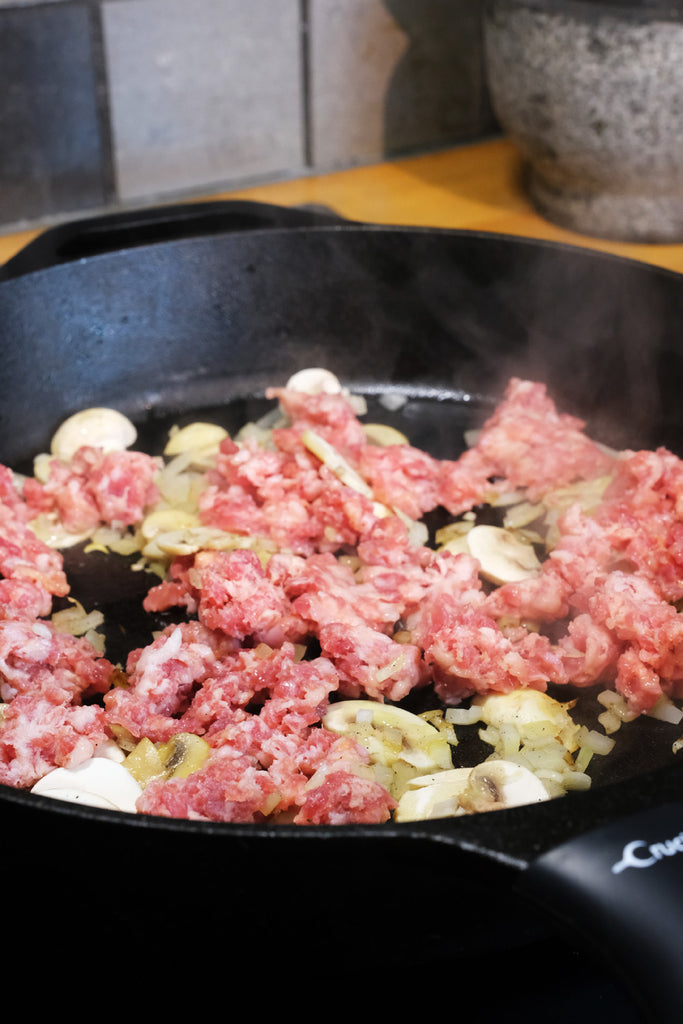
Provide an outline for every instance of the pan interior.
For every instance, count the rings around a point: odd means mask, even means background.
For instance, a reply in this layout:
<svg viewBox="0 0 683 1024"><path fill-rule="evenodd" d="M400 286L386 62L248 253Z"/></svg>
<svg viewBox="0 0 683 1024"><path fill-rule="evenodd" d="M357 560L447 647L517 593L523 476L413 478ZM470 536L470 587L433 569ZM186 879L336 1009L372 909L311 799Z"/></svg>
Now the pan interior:
<svg viewBox="0 0 683 1024"><path fill-rule="evenodd" d="M125 557L109 552L86 552L83 544L63 549L65 568L71 583L71 594L87 608L103 611L108 658L124 666L128 651L151 642L155 632L183 618L183 611L145 612L141 605L148 588L158 582L157 575L131 570L136 557ZM465 433L480 426L494 407L499 395L471 394L455 390L435 392L412 387L388 384L378 387L376 383L371 388L349 385L352 393L363 396L367 405L366 422L384 422L405 434L411 443L440 458L456 458L466 448ZM622 727L615 736L615 745L608 757L594 757L589 770L594 788L632 779L676 763L672 745L679 737L681 727L644 716ZM199 419L219 424L234 435L245 423L257 420L274 407L262 394L244 393L227 404L152 413L139 423L136 447L155 455L162 451L171 427L185 425ZM548 692L560 701L577 700L572 715L578 723L600 730L598 717L605 709L597 699L604 686L581 688L550 683ZM471 766L490 756L491 748L480 738L477 727L457 728L458 744L454 749L454 766ZM444 707L431 686L412 692L400 705L416 713ZM445 510L437 509L426 517L431 536L450 519ZM479 509L483 521L500 523L499 511Z"/></svg>

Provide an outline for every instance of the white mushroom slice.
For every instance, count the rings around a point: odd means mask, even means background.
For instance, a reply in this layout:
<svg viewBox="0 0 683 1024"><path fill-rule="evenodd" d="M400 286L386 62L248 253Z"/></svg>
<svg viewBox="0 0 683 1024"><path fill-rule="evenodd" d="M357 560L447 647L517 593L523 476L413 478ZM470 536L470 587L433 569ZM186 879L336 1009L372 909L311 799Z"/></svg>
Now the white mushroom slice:
<svg viewBox="0 0 683 1024"><path fill-rule="evenodd" d="M473 813L525 805L549 800L549 794L541 780L528 769L520 765L503 760L489 760L472 768L466 789L461 798L461 805L466 812Z"/></svg>
<svg viewBox="0 0 683 1024"><path fill-rule="evenodd" d="M150 541L158 535L173 531L184 530L198 525L199 520L195 514L174 508L156 509L145 517L141 525L141 533L145 541Z"/></svg>
<svg viewBox="0 0 683 1024"><path fill-rule="evenodd" d="M69 532L54 514L43 513L32 519L28 524L34 534L42 541L50 547L56 549L62 549L74 546L87 540L91 536L92 530L75 533Z"/></svg>
<svg viewBox="0 0 683 1024"><path fill-rule="evenodd" d="M472 702L473 706L478 708L479 720L497 729L512 727L516 729L522 739L542 731L556 736L570 752L575 750L578 744L578 726L571 717L569 711L574 705L573 701L563 703L556 700L547 693L530 689L523 689L501 694L492 694L482 697L475 697Z"/></svg>
<svg viewBox="0 0 683 1024"><path fill-rule="evenodd" d="M493 759L471 768L459 768L430 775L413 778L399 801L394 816L396 821L420 820L483 812L544 801L551 798L541 780L525 767L500 759Z"/></svg>
<svg viewBox="0 0 683 1024"><path fill-rule="evenodd" d="M323 718L323 725L328 729L339 734L352 736L367 748L374 763L390 765L396 761L402 761L421 772L444 770L452 767L451 747L445 735L426 720L402 708L367 700L348 700L334 704Z"/></svg>
<svg viewBox="0 0 683 1024"><path fill-rule="evenodd" d="M169 439L164 449L164 455L171 456L190 451L198 451L203 453L210 450L216 450L220 444L228 435L228 431L216 424L201 422L194 422L175 430L170 433Z"/></svg>
<svg viewBox="0 0 683 1024"><path fill-rule="evenodd" d="M505 513L503 521L503 525L507 530L523 529L538 519L545 513L545 509L541 504L524 501L512 503ZM540 535L538 535L538 540L541 540Z"/></svg>
<svg viewBox="0 0 683 1024"><path fill-rule="evenodd" d="M469 709L446 709L445 719L454 725L472 725L479 721L486 725L479 733L481 739L493 747L495 757L521 765L529 769L541 780L551 796L560 796L569 789L588 788L591 781L584 771L593 754L608 752L613 742L610 738L586 729L573 720L570 712L576 701L560 702L546 693L528 689L524 689L504 694L495 694L474 698Z"/></svg>
<svg viewBox="0 0 683 1024"><path fill-rule="evenodd" d="M453 532L449 539L440 545L439 551L447 551L456 554L470 554L470 551L467 538L467 529L459 533Z"/></svg>
<svg viewBox="0 0 683 1024"><path fill-rule="evenodd" d="M40 483L46 483L49 477L50 467L50 463L54 457L50 453L42 452L35 456L33 463L33 475Z"/></svg>
<svg viewBox="0 0 683 1024"><path fill-rule="evenodd" d="M73 768L58 768L48 773L34 785L30 792L56 799L101 808L117 810L136 813L135 803L142 790L123 764L107 756L95 756Z"/></svg>
<svg viewBox="0 0 683 1024"><path fill-rule="evenodd" d="M409 444L408 438L401 432L395 428L387 424L379 423L368 423L363 425L363 429L368 443L384 447L394 445L405 445Z"/></svg>
<svg viewBox="0 0 683 1024"><path fill-rule="evenodd" d="M143 553L146 557L159 558L167 558L194 554L203 549L209 548L215 550L221 549L229 550L237 546L234 535L212 528L197 525L175 530L165 530L156 534L143 546Z"/></svg>
<svg viewBox="0 0 683 1024"><path fill-rule="evenodd" d="M460 800L467 787L471 768L454 768L429 775L415 777L408 783L407 788L398 801L394 816L395 821L414 821L453 816L461 813Z"/></svg>
<svg viewBox="0 0 683 1024"><path fill-rule="evenodd" d="M86 446L100 448L107 452L127 449L137 440L137 432L135 426L126 416L114 409L101 407L93 407L74 414L63 422L54 435L51 442L51 453L62 461L68 462L79 447Z"/></svg>
<svg viewBox="0 0 683 1024"><path fill-rule="evenodd" d="M333 372L323 368L313 367L300 370L291 376L287 382L286 389L313 395L322 393L333 394L342 393L343 389L339 380Z"/></svg>
<svg viewBox="0 0 683 1024"><path fill-rule="evenodd" d="M535 576L542 567L533 546L529 541L513 532L500 527L482 524L473 527L466 535L467 545L470 554L479 562L481 574L490 581L499 585L510 582L517 582Z"/></svg>

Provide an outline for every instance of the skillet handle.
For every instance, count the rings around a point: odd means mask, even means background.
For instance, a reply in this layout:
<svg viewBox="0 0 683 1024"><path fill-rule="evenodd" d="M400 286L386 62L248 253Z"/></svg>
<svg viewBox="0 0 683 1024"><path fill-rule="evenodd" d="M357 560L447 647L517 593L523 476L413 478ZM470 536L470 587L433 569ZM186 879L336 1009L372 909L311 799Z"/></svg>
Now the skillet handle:
<svg viewBox="0 0 683 1024"><path fill-rule="evenodd" d="M542 905L545 911L581 935L622 979L647 1021L657 1024L681 1019L683 1012L683 802L668 804L621 819L611 825L595 829L544 854L523 871L518 884L522 892Z"/></svg>
<svg viewBox="0 0 683 1024"><path fill-rule="evenodd" d="M337 225L345 221L327 207L285 207L253 201L210 200L202 202L164 205L114 213L73 221L46 229L0 268L0 281L16 277L62 263L74 261L108 252L161 242L240 231L274 228L293 228Z"/></svg>

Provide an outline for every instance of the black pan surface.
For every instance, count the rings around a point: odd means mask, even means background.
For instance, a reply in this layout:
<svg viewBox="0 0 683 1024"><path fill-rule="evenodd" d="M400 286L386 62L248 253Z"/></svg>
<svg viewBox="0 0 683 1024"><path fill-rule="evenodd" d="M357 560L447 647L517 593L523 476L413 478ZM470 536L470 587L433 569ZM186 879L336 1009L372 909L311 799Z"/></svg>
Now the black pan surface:
<svg viewBox="0 0 683 1024"><path fill-rule="evenodd" d="M144 446L159 450L169 424L202 415L234 428L263 410L263 391L304 366L325 365L391 422L380 396L399 391L407 400L392 420L420 447L449 458L461 450L463 431L486 418L511 374L542 380L563 410L582 416L592 436L617 447L666 446L683 453L682 346L683 280L675 274L636 262L556 245L488 234L341 224L307 214L305 226L263 220L258 206L248 230L199 231L171 240L166 236L82 256L70 240L56 266L41 267L49 237L35 259L7 268L0 286L0 461L24 469L67 415L87 405L114 405L137 421ZM198 904L231 919L250 943L284 944L306 956L369 942L365 895L399 913L416 960L522 947L552 928L590 937L611 968L633 980L634 995L652 1020L682 994L668 983L672 943L683 938L669 911L672 895L683 895L683 873L674 854L661 855L653 870L634 865L616 875L610 871L625 843L669 841L679 834L683 771L670 749L678 731L645 719L620 733L616 752L596 766L593 790L541 805L479 816L400 826L324 828L248 827L139 818L64 805L1 788L0 807L6 829L5 861L22 878L40 879L45 845L68 844L88 870L68 896L77 907L103 900L102 877L118 896L110 918L123 928L142 914L158 916L164 895L184 923ZM130 649L160 623L138 612L146 581L122 564L95 560L72 548L66 555L75 594L118 624L110 644ZM194 897L177 910L178 877L186 881ZM635 935L653 930L647 957ZM582 698L587 719L596 713L590 693ZM61 906L49 884L40 897ZM222 879L207 890L203 878Z"/></svg>

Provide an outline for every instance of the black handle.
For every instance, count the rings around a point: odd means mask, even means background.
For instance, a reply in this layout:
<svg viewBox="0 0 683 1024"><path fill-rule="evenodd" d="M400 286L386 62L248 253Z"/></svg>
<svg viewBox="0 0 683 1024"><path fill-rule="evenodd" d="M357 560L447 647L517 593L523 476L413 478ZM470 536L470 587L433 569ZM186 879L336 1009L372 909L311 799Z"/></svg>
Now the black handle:
<svg viewBox="0 0 683 1024"><path fill-rule="evenodd" d="M70 262L100 254L143 245L194 237L260 229L329 226L344 223L343 219L325 207L284 207L273 204L250 201L211 200L203 202L165 205L119 212L73 221L46 229L0 268L0 280L6 280L62 263Z"/></svg>
<svg viewBox="0 0 683 1024"><path fill-rule="evenodd" d="M619 819L614 824L594 829L540 856L520 877L519 888L563 924L584 937L606 964L611 964L647 1020L655 1024L683 1019L683 802L673 802Z"/></svg>

